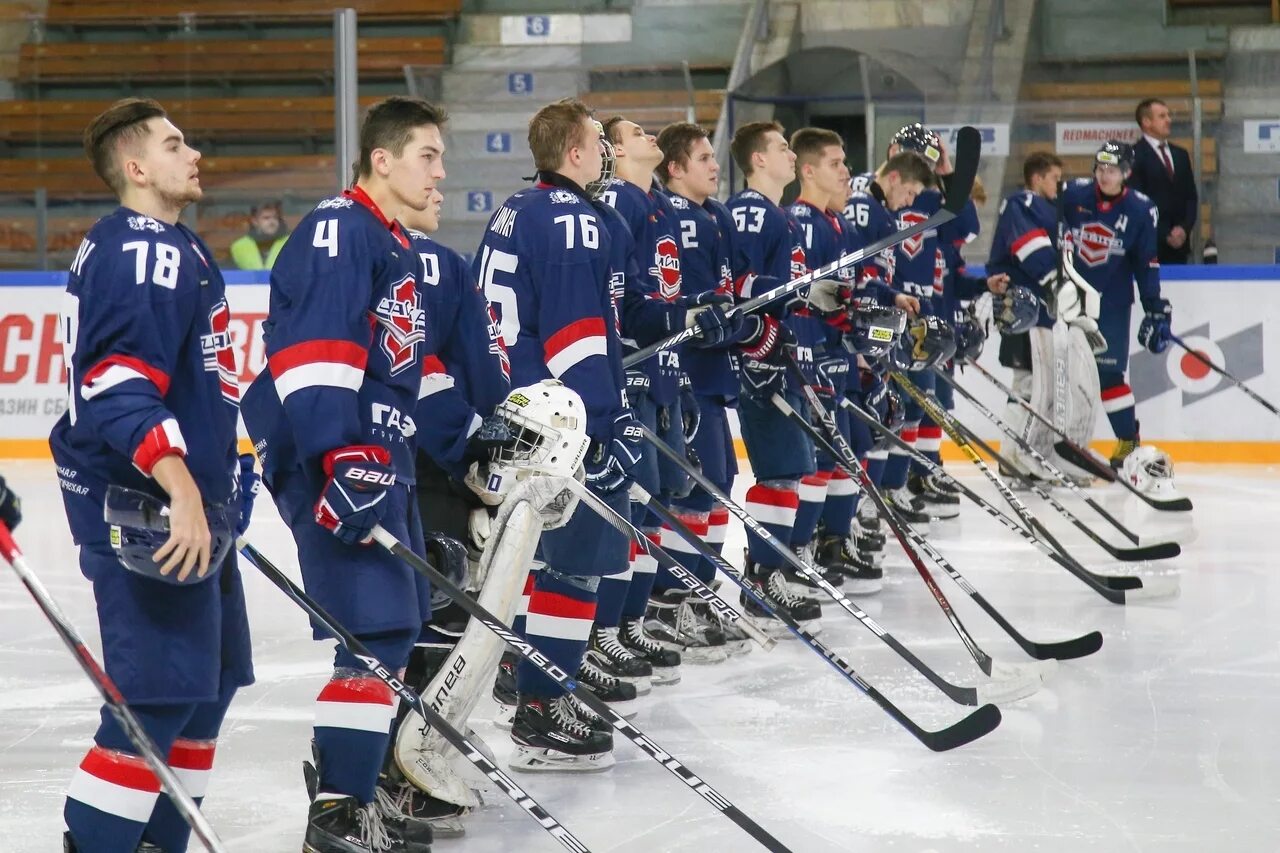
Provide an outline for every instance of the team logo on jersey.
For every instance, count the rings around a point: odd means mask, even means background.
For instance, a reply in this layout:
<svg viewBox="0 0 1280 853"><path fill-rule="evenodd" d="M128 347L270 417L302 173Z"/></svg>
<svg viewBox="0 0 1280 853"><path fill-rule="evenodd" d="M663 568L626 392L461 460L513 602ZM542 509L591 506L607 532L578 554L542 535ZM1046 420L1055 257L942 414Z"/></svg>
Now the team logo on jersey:
<svg viewBox="0 0 1280 853"><path fill-rule="evenodd" d="M689 204L688 200L681 196L672 194L674 195L669 196L669 200L674 209L684 210L689 208Z"/></svg>
<svg viewBox="0 0 1280 853"><path fill-rule="evenodd" d="M1114 230L1103 222L1092 222L1084 225L1078 231L1077 247L1078 255L1087 265L1094 267L1105 264L1113 252L1122 251L1123 247Z"/></svg>
<svg viewBox="0 0 1280 853"><path fill-rule="evenodd" d="M491 305L486 302L486 312L489 320L487 328L489 339L488 352L498 360L504 376L509 382L510 378L510 361L506 347L502 340L500 325Z"/></svg>
<svg viewBox="0 0 1280 853"><path fill-rule="evenodd" d="M238 405L240 396L232 337L229 328L231 315L225 299L215 304L211 310L209 320L210 332L201 336L201 346L204 371L217 374L221 393L228 402Z"/></svg>
<svg viewBox="0 0 1280 853"><path fill-rule="evenodd" d="M915 259L921 252L928 232L922 232L906 239L899 246L909 259ZM899 230L903 230L926 221L928 217L919 211L909 210L903 212L899 215L898 222Z"/></svg>
<svg viewBox="0 0 1280 853"><path fill-rule="evenodd" d="M127 217L127 222L130 228L137 231L151 231L155 233L161 233L165 230L165 226L150 216L140 215Z"/></svg>
<svg viewBox="0 0 1280 853"><path fill-rule="evenodd" d="M420 306L421 299L413 276L409 275L390 287L390 295L380 300L375 315L377 322L384 330L379 344L391 363L389 373L393 376L418 362L417 346L425 340L425 313Z"/></svg>
<svg viewBox="0 0 1280 853"><path fill-rule="evenodd" d="M791 251L790 264L790 272L792 279L806 275L808 271L806 260L806 255L803 246L797 243L793 247Z"/></svg>
<svg viewBox="0 0 1280 853"><path fill-rule="evenodd" d="M580 198L573 192L565 190L555 190L548 194L552 203L576 203Z"/></svg>
<svg viewBox="0 0 1280 853"><path fill-rule="evenodd" d="M317 206L316 210L341 209L351 207L354 202L349 198L339 196L323 200Z"/></svg>
<svg viewBox="0 0 1280 853"><path fill-rule="evenodd" d="M649 272L658 283L661 297L667 300L673 300L680 295L682 281L681 276L679 251L675 240L669 236L663 236L657 242L655 248L655 265Z"/></svg>

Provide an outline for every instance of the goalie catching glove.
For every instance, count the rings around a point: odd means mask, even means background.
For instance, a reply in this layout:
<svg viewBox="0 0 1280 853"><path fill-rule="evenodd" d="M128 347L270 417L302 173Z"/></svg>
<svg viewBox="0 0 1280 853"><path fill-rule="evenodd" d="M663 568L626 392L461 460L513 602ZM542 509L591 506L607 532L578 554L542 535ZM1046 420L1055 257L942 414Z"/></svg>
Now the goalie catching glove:
<svg viewBox="0 0 1280 853"><path fill-rule="evenodd" d="M1062 251L1062 265L1063 275L1054 295L1054 309L1057 318L1082 330L1092 351L1096 355L1106 351L1108 344L1098 327L1097 320L1100 310L1100 293L1076 270L1072 249L1064 244Z"/></svg>

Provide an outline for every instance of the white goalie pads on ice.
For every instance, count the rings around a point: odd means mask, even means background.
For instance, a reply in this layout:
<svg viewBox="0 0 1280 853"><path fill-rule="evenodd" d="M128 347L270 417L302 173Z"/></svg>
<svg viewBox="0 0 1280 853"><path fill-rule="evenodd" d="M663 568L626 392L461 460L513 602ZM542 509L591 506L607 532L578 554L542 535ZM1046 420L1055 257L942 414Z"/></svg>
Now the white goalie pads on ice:
<svg viewBox="0 0 1280 853"><path fill-rule="evenodd" d="M1085 331L1077 325L1068 324L1059 320L1052 329L1038 327L1029 331L1033 369L1029 373L1016 370L1013 390L1046 416L1076 443L1086 446L1092 437L1100 401L1099 383L1096 364ZM1054 431L1018 408L1010 412L1011 424L1034 449L1068 475L1086 478L1092 475L1059 456L1053 448L1058 437ZM1021 446L1014 446L1010 458L1020 469L1045 478L1052 478Z"/></svg>

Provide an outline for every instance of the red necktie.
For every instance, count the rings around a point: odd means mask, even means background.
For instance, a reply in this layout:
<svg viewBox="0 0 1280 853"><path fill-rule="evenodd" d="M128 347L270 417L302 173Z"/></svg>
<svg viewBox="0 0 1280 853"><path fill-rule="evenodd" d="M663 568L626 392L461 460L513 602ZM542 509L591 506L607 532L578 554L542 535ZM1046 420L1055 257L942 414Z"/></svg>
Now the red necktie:
<svg viewBox="0 0 1280 853"><path fill-rule="evenodd" d="M1160 151L1166 172L1171 179L1173 178L1174 172L1173 166L1168 152L1167 143L1161 143L1160 147Z"/></svg>

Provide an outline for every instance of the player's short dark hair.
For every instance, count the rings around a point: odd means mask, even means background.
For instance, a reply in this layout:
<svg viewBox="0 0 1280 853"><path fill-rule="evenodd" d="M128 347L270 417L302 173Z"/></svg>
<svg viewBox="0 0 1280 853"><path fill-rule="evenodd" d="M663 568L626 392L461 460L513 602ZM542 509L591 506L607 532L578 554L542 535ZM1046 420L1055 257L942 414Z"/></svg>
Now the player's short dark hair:
<svg viewBox="0 0 1280 853"><path fill-rule="evenodd" d="M783 125L776 121L744 123L735 133L729 145L733 159L748 178L753 172L752 155L766 151L765 136L772 131L784 133Z"/></svg>
<svg viewBox="0 0 1280 853"><path fill-rule="evenodd" d="M544 106L529 121L528 142L537 170L550 172L558 170L571 147L584 143L582 121L592 116L591 109L575 98L566 98Z"/></svg>
<svg viewBox="0 0 1280 853"><path fill-rule="evenodd" d="M602 126L606 137L612 144L617 145L620 140L620 134L619 125L625 121L630 121L625 116L615 115L603 122Z"/></svg>
<svg viewBox="0 0 1280 853"><path fill-rule="evenodd" d="M1063 161L1055 153L1044 151L1034 151L1025 158L1023 168L1024 186L1029 186L1034 176L1043 175L1055 167L1061 169L1063 168Z"/></svg>
<svg viewBox="0 0 1280 853"><path fill-rule="evenodd" d="M1141 127L1143 119L1149 117L1153 106L1157 104L1168 107L1167 105L1161 98L1146 98L1139 102L1135 110L1135 122Z"/></svg>
<svg viewBox="0 0 1280 853"><path fill-rule="evenodd" d="M709 138L708 132L702 127L696 124L685 122L677 122L664 127L657 137L657 143L663 154L663 159L657 169L658 178L665 184L670 180L670 166L674 163L684 166L688 163L692 147L698 140Z"/></svg>
<svg viewBox="0 0 1280 853"><path fill-rule="evenodd" d="M932 186L934 179L934 170L930 163L923 155L911 150L902 150L886 160L877 173L878 177L893 172L897 172L902 180L908 182L916 182L925 187Z"/></svg>
<svg viewBox="0 0 1280 853"><path fill-rule="evenodd" d="M401 157L416 128L433 125L442 128L448 119L446 109L422 99L406 96L391 96L373 105L366 114L360 128L360 150L357 175L365 178L372 174L372 155L376 149L385 149L396 157Z"/></svg>
<svg viewBox="0 0 1280 853"><path fill-rule="evenodd" d="M800 177L802 166L808 164L816 164L821 157L823 152L827 147L836 146L843 149L844 145L843 139L835 132L827 129L812 127L806 127L798 130L793 133L789 142L791 149L796 155L795 169L797 178Z"/></svg>
<svg viewBox="0 0 1280 853"><path fill-rule="evenodd" d="M126 181L118 154L121 148L133 145L145 139L149 132L145 124L150 118L167 118L166 112L157 101L147 98L130 97L117 101L93 119L86 128L83 135L83 146L96 174L117 196L121 195L126 187Z"/></svg>

